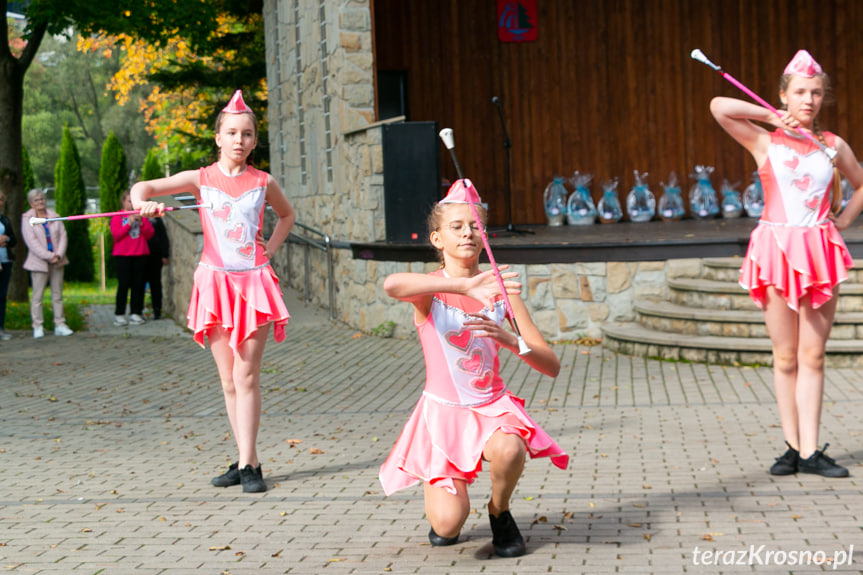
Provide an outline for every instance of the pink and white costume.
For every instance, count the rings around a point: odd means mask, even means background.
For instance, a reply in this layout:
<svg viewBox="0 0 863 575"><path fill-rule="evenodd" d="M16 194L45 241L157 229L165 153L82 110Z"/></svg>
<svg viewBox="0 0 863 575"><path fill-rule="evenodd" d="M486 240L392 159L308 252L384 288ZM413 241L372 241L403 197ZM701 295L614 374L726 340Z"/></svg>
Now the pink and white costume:
<svg viewBox="0 0 863 575"><path fill-rule="evenodd" d="M464 328L463 323L471 318L466 314L482 312L499 324L504 322L506 311L502 298L489 310L470 297L439 292L434 294L429 315L425 321L417 326L426 364L426 384L422 395L395 445L380 470L379 478L386 496L423 481L455 493L454 479L461 479L471 484L482 467L482 452L491 435L498 430L519 435L524 439L531 457L550 457L555 465L563 469L568 465L568 456L531 418L524 410L524 401L509 392L499 374L498 345L492 338L478 337ZM444 275L441 269L432 275Z"/></svg>
<svg viewBox="0 0 863 575"><path fill-rule="evenodd" d="M810 294L812 308L817 308L832 299L834 286L847 279L847 269L853 267L853 261L841 236L828 216L831 205L831 190L833 182L833 166L825 154L809 140L778 129L772 133L766 160L759 170L765 199L765 207L758 225L752 233L741 272L740 285L750 291L750 296L760 308L764 308L767 286L773 286L780 291L791 309L798 310L800 299ZM835 135L823 132L827 146L835 146Z"/></svg>
<svg viewBox="0 0 863 575"><path fill-rule="evenodd" d="M274 339L278 342L285 339L285 327L289 317L276 276L256 239L262 224L268 175L248 165L241 175L231 176L224 173L218 162L199 170L201 202L213 207L199 210L203 229L204 241L201 259L194 275L194 283L188 314L188 327L193 330L195 339L202 347L207 330L220 325L230 333L229 344L235 353L242 342L263 325L272 322L274 326Z"/></svg>

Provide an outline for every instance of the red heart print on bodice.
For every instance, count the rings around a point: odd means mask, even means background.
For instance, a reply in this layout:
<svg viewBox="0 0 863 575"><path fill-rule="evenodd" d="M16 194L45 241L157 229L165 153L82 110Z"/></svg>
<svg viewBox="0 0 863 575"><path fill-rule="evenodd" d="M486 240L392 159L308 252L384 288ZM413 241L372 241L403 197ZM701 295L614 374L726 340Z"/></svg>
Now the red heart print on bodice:
<svg viewBox="0 0 863 575"><path fill-rule="evenodd" d="M218 219L224 221L229 221L231 217L232 213L232 207L230 203L226 203L219 209L213 211L213 216Z"/></svg>
<svg viewBox="0 0 863 575"><path fill-rule="evenodd" d="M800 178L793 180L792 183L796 188L802 191L805 191L809 189L811 183L811 179L808 174Z"/></svg>
<svg viewBox="0 0 863 575"><path fill-rule="evenodd" d="M472 337L472 333L467 330L461 330L459 331L450 331L445 334L446 341L451 345L463 351L468 351Z"/></svg>
<svg viewBox="0 0 863 575"><path fill-rule="evenodd" d="M789 168L791 171L795 171L799 163L799 158L798 156L794 156L791 160L786 160L783 162L785 166Z"/></svg>
<svg viewBox="0 0 863 575"><path fill-rule="evenodd" d="M241 256L248 259L252 259L254 252L254 244L250 242L243 246L236 249L237 253Z"/></svg>
<svg viewBox="0 0 863 575"><path fill-rule="evenodd" d="M457 363L458 368L466 373L477 374L481 373L483 365L483 353L478 349L473 351L470 357L463 357L458 360Z"/></svg>
<svg viewBox="0 0 863 575"><path fill-rule="evenodd" d="M478 390L485 391L489 390L492 384L493 379L493 375L491 370L487 370L482 376L481 378L477 378L471 381L471 386Z"/></svg>
<svg viewBox="0 0 863 575"><path fill-rule="evenodd" d="M813 211L817 211L818 207L821 202L821 198L817 196L814 196L808 200L804 203L807 209Z"/></svg>
<svg viewBox="0 0 863 575"><path fill-rule="evenodd" d="M241 242L245 235L245 226L241 223L237 223L234 227L230 229L225 231L225 235L230 241L237 242Z"/></svg>

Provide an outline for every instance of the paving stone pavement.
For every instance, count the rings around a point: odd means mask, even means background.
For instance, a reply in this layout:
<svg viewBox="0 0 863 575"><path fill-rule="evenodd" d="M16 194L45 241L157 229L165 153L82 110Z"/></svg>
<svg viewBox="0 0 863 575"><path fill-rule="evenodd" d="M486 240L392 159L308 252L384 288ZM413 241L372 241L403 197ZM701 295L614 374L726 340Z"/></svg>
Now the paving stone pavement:
<svg viewBox="0 0 863 575"><path fill-rule="evenodd" d="M829 480L808 474L775 479L765 471L783 449L768 369L665 362L613 354L598 347L554 345L564 368L555 380L535 374L512 354L502 354L502 372L514 392L525 398L530 413L572 456L569 469L561 472L545 459L530 460L513 499L512 511L526 538L529 554L516 560L493 557L487 516L488 476L484 473L470 489L473 510L458 545L442 549L429 546L420 487L384 498L376 474L421 391L424 365L417 342L361 335L285 293L293 317L285 343L268 343L262 367L263 413L259 448L269 489L265 494L243 494L239 488L216 489L208 482L235 457L213 360L182 328L167 320L122 329L110 326L110 306L92 309L89 332L34 341L23 333L0 345L0 567L11 574L195 575L398 573L736 573L863 572L863 372L851 369L828 369L821 440L832 443L828 453L851 469L852 478Z"/></svg>

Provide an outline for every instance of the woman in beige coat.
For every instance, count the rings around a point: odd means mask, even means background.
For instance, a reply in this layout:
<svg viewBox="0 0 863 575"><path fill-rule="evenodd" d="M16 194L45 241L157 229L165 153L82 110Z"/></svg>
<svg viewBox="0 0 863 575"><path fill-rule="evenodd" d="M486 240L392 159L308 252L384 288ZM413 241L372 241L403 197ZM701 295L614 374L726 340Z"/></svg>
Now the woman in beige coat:
<svg viewBox="0 0 863 575"><path fill-rule="evenodd" d="M60 336L72 335L73 331L66 325L62 297L64 266L69 263L65 255L68 241L64 225L61 221L49 222L40 225L30 226L31 217L48 218L59 217L57 213L48 209L44 192L40 188L28 191L27 198L31 208L22 215L21 235L28 249L28 254L22 268L31 272L32 295L30 308L33 331L33 337L37 339L44 337L42 302L46 286L50 283L54 316L55 335Z"/></svg>

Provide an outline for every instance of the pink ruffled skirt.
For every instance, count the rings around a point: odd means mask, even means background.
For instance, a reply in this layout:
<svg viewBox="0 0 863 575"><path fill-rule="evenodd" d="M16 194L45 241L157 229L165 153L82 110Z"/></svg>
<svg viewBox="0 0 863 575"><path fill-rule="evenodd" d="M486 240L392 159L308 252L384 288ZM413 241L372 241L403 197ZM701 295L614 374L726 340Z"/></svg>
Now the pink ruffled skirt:
<svg viewBox="0 0 863 575"><path fill-rule="evenodd" d="M847 270L853 266L853 261L843 240L833 223L828 221L812 227L800 227L773 225L762 222L752 232L747 252L741 270L740 285L749 291L754 302L763 309L765 304L767 286L773 286L780 291L791 309L798 311L800 299L810 294L812 307L816 309L833 298L833 287L847 279Z"/></svg>
<svg viewBox="0 0 863 575"><path fill-rule="evenodd" d="M550 457L553 464L562 469L567 468L569 457L532 419L525 411L523 400L507 392L493 402L477 407L464 407L445 405L422 396L388 457L380 469L379 478L386 496L424 481L455 494L454 478L472 483L482 468L482 452L491 435L497 430L522 436L531 458Z"/></svg>
<svg viewBox="0 0 863 575"><path fill-rule="evenodd" d="M187 318L189 327L194 333L194 338L203 348L205 335L213 326L220 326L229 332L229 344L235 354L241 344L261 326L272 323L274 327L274 338L278 343L284 340L289 314L279 287L278 279L270 266L246 271L222 271L199 265L194 273L194 283Z"/></svg>

